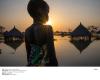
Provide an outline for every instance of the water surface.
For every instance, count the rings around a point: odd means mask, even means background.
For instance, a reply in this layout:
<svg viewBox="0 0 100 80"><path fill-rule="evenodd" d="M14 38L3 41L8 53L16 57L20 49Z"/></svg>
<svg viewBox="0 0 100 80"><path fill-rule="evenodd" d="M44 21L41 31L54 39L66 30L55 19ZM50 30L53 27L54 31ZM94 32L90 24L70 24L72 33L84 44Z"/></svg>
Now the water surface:
<svg viewBox="0 0 100 80"><path fill-rule="evenodd" d="M65 37L55 36L56 41L55 42L55 46L56 54L59 65L60 66L100 66L100 40L96 40L92 42L91 42L82 49L83 48L81 44L81 51L79 45L77 48L77 45L71 42L70 43L70 39L69 37ZM27 64L27 56L25 47L25 43L23 43L15 49L12 47L4 43L0 43L1 54L0 55L0 66L26 66Z"/></svg>

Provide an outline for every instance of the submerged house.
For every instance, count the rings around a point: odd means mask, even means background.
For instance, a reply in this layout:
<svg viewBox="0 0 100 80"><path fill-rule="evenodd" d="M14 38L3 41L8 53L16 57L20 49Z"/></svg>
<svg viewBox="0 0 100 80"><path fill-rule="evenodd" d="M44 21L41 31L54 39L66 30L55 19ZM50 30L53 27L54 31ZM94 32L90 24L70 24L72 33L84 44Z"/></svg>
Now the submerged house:
<svg viewBox="0 0 100 80"><path fill-rule="evenodd" d="M80 40L85 41L91 41L91 34L88 30L84 25L83 26L81 22L80 24L71 34L71 39L76 41Z"/></svg>
<svg viewBox="0 0 100 80"><path fill-rule="evenodd" d="M4 34L3 36L4 30L5 28L2 26L0 26L0 42L3 42L4 40Z"/></svg>
<svg viewBox="0 0 100 80"><path fill-rule="evenodd" d="M12 28L8 33L8 31L4 32L5 42L14 42L18 41L16 42L23 41L23 34L14 26L13 30Z"/></svg>

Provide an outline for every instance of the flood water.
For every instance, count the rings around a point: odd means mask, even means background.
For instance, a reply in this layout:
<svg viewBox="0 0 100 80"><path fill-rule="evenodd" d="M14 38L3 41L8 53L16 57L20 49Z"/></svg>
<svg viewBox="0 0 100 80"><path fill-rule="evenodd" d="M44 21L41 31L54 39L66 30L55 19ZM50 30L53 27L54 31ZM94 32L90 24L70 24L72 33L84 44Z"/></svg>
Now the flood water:
<svg viewBox="0 0 100 80"><path fill-rule="evenodd" d="M100 66L100 40L96 40L87 44L83 46L81 44L80 47L78 43L78 45L71 42L70 43L70 38L68 36L66 37L55 36L56 41L53 43L55 43L55 47L57 59L59 64L59 66ZM25 43L23 43L19 46L16 49L4 43L0 43L0 66L26 66L27 64L27 56L25 47ZM83 42L82 44L84 44Z"/></svg>

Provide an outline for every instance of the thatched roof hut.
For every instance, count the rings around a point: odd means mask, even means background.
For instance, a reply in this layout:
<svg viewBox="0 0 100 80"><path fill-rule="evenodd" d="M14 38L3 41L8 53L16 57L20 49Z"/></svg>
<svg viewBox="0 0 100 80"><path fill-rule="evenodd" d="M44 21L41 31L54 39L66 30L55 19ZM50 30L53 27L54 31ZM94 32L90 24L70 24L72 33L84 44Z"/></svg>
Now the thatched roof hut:
<svg viewBox="0 0 100 80"><path fill-rule="evenodd" d="M8 31L4 32L5 40L8 41L19 41L23 40L23 34L14 26L13 30L12 28L8 33Z"/></svg>
<svg viewBox="0 0 100 80"><path fill-rule="evenodd" d="M23 36L21 32L14 26L14 28L9 31L9 36L20 37L22 37Z"/></svg>
<svg viewBox="0 0 100 80"><path fill-rule="evenodd" d="M78 40L80 39L85 40L89 40L91 38L91 34L88 30L84 25L83 26L81 22L80 25L71 33L71 37L77 39L75 40L79 39Z"/></svg>
<svg viewBox="0 0 100 80"><path fill-rule="evenodd" d="M84 25L83 26L81 22L80 24L71 34L71 36L90 36L91 34L88 30Z"/></svg>

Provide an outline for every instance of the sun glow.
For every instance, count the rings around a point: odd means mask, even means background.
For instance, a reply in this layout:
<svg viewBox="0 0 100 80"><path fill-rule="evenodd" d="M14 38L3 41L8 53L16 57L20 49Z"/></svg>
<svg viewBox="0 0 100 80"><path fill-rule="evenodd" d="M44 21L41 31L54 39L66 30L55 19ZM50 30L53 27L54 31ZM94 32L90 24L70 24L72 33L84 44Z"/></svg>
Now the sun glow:
<svg viewBox="0 0 100 80"><path fill-rule="evenodd" d="M51 20L47 20L49 21L45 24L48 25L52 25L52 21Z"/></svg>

